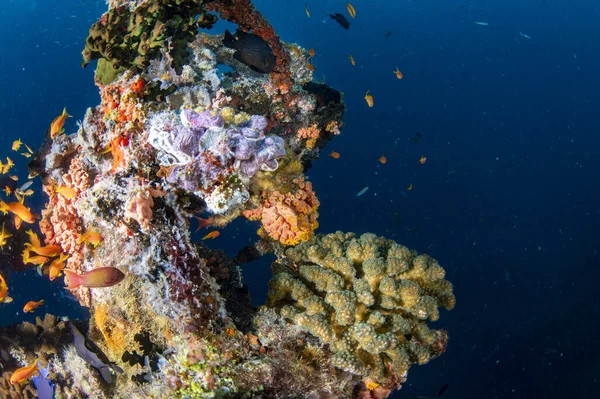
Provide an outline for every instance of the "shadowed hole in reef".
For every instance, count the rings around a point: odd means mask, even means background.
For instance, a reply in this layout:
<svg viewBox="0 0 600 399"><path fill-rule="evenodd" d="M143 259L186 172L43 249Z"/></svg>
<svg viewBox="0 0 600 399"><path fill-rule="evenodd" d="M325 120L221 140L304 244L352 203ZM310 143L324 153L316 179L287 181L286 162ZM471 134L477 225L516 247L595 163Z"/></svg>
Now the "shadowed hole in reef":
<svg viewBox="0 0 600 399"><path fill-rule="evenodd" d="M133 352L125 351L121 359L124 363L128 363L132 366L138 364L144 368L144 372L137 375L132 376L132 380L138 383L150 382L151 374L147 369L148 366L153 372L158 370L158 353L162 353L162 349L157 345L151 342L149 334L145 332L135 334L134 339L139 345L139 347L142 353L138 354L135 350Z"/></svg>

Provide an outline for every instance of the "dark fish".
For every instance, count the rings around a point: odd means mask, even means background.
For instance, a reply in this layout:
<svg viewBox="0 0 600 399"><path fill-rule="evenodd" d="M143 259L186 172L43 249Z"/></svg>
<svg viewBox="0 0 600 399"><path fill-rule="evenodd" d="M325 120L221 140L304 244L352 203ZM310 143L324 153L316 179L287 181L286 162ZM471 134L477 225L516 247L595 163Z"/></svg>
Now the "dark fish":
<svg viewBox="0 0 600 399"><path fill-rule="evenodd" d="M233 56L235 59L249 66L254 71L260 73L267 73L272 72L276 64L276 58L270 46L259 36L241 31L238 29L234 36L226 29L223 42L226 47L236 50Z"/></svg>
<svg viewBox="0 0 600 399"><path fill-rule="evenodd" d="M392 36L393 32L389 31L385 34L385 39L387 39Z"/></svg>
<svg viewBox="0 0 600 399"><path fill-rule="evenodd" d="M417 137L422 137L422 134L421 133L417 131L416 133L415 133Z"/></svg>
<svg viewBox="0 0 600 399"><path fill-rule="evenodd" d="M343 28L348 29L349 29L350 24L348 20L341 14L337 13L333 14L330 14L330 18L336 20Z"/></svg>

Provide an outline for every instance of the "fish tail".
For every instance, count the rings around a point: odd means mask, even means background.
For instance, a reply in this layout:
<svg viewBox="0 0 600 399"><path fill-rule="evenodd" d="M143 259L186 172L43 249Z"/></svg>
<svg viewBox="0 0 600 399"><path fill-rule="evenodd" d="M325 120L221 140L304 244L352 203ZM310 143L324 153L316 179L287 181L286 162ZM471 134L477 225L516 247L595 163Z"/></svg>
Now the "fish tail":
<svg viewBox="0 0 600 399"><path fill-rule="evenodd" d="M70 118L73 116L69 114L68 113L66 109L66 107L64 107L62 115L62 117L66 118Z"/></svg>
<svg viewBox="0 0 600 399"><path fill-rule="evenodd" d="M44 304L44 300L43 299L37 302L40 303L38 304L43 305Z"/></svg>
<svg viewBox="0 0 600 399"><path fill-rule="evenodd" d="M8 213L8 205L4 201L0 200L0 211L4 214Z"/></svg>
<svg viewBox="0 0 600 399"><path fill-rule="evenodd" d="M35 370L39 370L40 367L39 358L36 358L34 362L32 363L31 367Z"/></svg>

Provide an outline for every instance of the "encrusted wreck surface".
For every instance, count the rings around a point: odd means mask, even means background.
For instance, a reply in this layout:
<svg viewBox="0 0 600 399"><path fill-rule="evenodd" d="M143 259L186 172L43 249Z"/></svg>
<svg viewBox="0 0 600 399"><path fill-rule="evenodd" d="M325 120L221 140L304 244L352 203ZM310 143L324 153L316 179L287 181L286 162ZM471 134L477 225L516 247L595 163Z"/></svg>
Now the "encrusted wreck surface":
<svg viewBox="0 0 600 399"><path fill-rule="evenodd" d="M453 308L452 287L435 261L375 235L354 236L342 233L317 237L319 200L303 173L319 155L320 149L343 129L344 105L339 91L314 81L305 49L281 42L270 26L248 1L172 1L110 1L111 9L91 28L84 55L85 63L99 58L96 75L102 103L86 112L77 132L59 136L41 148L31 166L41 175L48 199L39 225L45 246L59 245L69 257L65 268L81 275L100 266L119 268L127 277L110 288L76 288L72 293L92 313L89 321L76 323L86 338L87 349L101 358L101 365L83 356L69 322L49 316L37 322L0 330L2 373L0 392L12 398L30 398L35 392L31 385L11 386L8 381L11 371L39 357L58 398L235 397L296 398L386 397L404 381L410 363L423 363L445 351L446 332L428 329L424 319L438 319L437 307ZM270 251L278 256L266 306L253 310L237 263L191 240L190 219L201 214L203 224L214 230L241 216L260 223L258 244L238 257L239 263ZM222 45L222 36L191 32L216 20L203 6L267 41L278 61L272 74L260 74L233 58L233 50ZM79 239L87 231L103 237L97 248Z"/></svg>

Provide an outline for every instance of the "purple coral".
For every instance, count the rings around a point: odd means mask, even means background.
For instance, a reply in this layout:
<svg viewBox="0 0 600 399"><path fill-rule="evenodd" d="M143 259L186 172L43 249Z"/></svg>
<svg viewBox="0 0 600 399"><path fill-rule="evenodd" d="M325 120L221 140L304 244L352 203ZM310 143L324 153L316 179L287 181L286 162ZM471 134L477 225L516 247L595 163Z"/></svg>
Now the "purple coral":
<svg viewBox="0 0 600 399"><path fill-rule="evenodd" d="M244 175L248 177L252 177L260 170L274 171L278 168L278 163L277 159L286 155L283 138L276 136L265 137L262 131L268 125L265 117L253 115L250 121L250 127L245 127L241 129L233 129L229 131L229 144L231 152L235 159L235 166Z"/></svg>
<svg viewBox="0 0 600 399"><path fill-rule="evenodd" d="M190 109L183 109L180 114L180 118L183 125L195 131L203 130L213 127L223 128L224 124L224 119L218 114L215 116L211 115L209 111L200 112L200 113L194 111Z"/></svg>

